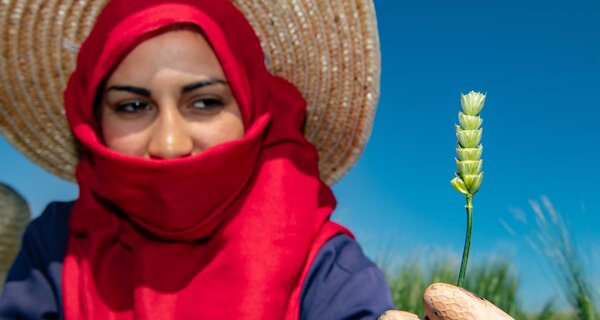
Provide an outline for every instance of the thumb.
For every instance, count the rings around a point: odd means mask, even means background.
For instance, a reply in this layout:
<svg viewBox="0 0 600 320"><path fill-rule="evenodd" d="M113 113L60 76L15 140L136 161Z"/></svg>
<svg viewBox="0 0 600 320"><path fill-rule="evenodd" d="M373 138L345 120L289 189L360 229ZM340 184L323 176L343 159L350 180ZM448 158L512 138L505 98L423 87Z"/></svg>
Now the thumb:
<svg viewBox="0 0 600 320"><path fill-rule="evenodd" d="M479 319L496 320L514 320L513 318L488 301L462 288L443 283L434 283L426 289L423 299L423 305L426 313L430 320L475 320Z"/></svg>
<svg viewBox="0 0 600 320"><path fill-rule="evenodd" d="M395 310L389 310L385 312L377 319L380 320L420 320L420 319L417 315L407 312Z"/></svg>

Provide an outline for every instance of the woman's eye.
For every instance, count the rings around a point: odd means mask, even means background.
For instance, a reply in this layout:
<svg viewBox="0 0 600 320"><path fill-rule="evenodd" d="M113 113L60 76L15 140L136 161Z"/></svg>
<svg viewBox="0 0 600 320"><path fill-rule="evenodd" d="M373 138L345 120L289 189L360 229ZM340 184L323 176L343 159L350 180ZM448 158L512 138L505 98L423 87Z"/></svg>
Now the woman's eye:
<svg viewBox="0 0 600 320"><path fill-rule="evenodd" d="M220 108L225 105L224 104L220 99L214 98L201 98L203 99L196 100L192 103L192 107L204 111L214 111L219 108Z"/></svg>
<svg viewBox="0 0 600 320"><path fill-rule="evenodd" d="M115 110L118 112L127 113L134 113L142 111L149 110L151 106L147 103L140 101L133 101L131 102L123 103L116 106Z"/></svg>

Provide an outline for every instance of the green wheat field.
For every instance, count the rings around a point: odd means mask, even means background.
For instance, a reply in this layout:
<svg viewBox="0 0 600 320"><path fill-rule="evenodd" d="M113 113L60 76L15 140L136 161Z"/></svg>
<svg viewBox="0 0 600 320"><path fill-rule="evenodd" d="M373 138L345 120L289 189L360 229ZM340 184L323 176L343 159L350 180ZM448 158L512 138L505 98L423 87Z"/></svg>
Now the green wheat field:
<svg viewBox="0 0 600 320"><path fill-rule="evenodd" d="M583 256L574 245L572 237L563 218L554 208L548 198L542 197L540 202L531 201L531 206L537 223L534 227L536 236L533 245L541 256L552 266L550 277L559 285L560 291L556 294L566 300L568 306L559 310L554 306L554 301L548 301L540 312L534 313L525 310L517 296L519 289L519 278L508 260L487 260L483 263L473 263L469 268L464 287L490 301L518 320L564 320L568 319L595 320L600 319L597 306L597 290L590 275L591 270L586 270L583 266ZM447 254L439 254L432 259L413 258L394 266L385 258L387 253L383 251L382 258L375 259L386 275L396 306L400 310L409 311L422 316L424 312L422 306L422 295L428 285L435 282L456 283L459 267L458 257Z"/></svg>

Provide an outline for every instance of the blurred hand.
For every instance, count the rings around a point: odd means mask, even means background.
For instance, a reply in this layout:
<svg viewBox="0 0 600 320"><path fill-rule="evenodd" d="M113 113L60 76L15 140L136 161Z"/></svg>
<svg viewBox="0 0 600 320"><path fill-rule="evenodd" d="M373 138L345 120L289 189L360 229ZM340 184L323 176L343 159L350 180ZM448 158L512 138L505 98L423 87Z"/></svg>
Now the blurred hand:
<svg viewBox="0 0 600 320"><path fill-rule="evenodd" d="M427 288L422 299L427 317L431 320L515 320L513 318L488 301L462 288L443 283L434 283ZM421 320L418 316L407 312L391 310L381 315L379 320Z"/></svg>

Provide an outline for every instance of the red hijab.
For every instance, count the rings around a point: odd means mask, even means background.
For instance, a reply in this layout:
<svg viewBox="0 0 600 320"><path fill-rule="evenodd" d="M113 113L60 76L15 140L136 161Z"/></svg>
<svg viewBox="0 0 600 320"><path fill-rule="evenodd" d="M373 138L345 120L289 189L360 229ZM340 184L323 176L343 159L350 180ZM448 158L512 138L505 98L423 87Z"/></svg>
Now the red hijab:
<svg viewBox="0 0 600 320"><path fill-rule="evenodd" d="M307 106L301 95L292 84L267 72L258 39L242 14L226 0L178 0L146 1L113 0L105 7L88 38L81 47L75 72L71 76L65 95L67 117L73 132L82 145L82 156L76 172L81 193L71 213L69 243L63 271L63 294L66 319L216 319L225 317L235 319L297 319L303 281L318 250L331 236L348 230L328 220L336 202L330 188L319 178L317 150L301 133ZM172 160L141 159L118 154L106 148L102 143L92 106L98 89L123 58L135 45L175 24L183 23L199 27L217 55L242 113L246 132L243 138L216 146L194 156Z"/></svg>

